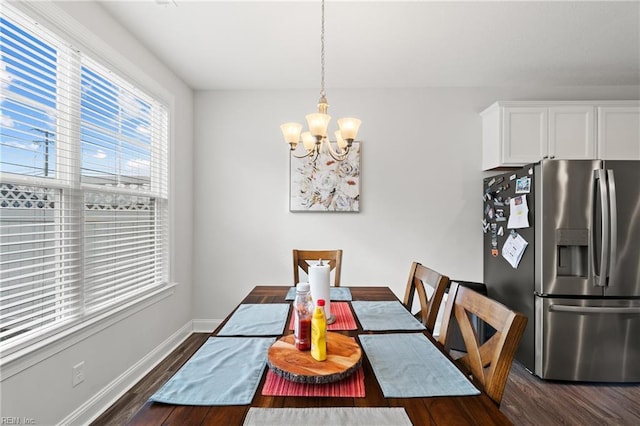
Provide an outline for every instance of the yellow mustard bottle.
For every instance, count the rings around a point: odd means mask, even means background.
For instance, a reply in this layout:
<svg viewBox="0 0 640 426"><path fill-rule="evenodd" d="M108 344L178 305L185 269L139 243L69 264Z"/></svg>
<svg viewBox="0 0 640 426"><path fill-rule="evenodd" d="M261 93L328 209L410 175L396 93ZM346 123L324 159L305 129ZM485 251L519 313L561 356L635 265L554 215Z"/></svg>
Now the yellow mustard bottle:
<svg viewBox="0 0 640 426"><path fill-rule="evenodd" d="M311 354L314 359L318 361L325 361L327 357L326 350L326 341L327 327L326 318L324 310L325 303L325 299L318 299L316 307L313 314L311 325Z"/></svg>

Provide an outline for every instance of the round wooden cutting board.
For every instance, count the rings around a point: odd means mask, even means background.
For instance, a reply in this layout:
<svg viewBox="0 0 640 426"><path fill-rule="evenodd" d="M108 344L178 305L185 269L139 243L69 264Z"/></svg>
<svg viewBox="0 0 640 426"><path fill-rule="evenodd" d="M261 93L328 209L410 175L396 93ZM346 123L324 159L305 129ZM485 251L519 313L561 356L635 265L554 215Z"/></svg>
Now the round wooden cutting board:
<svg viewBox="0 0 640 426"><path fill-rule="evenodd" d="M327 332L327 359L323 361L316 361L311 355L311 351L300 351L295 348L294 335L290 334L282 337L269 348L268 355L268 365L275 373L287 379L295 382L320 384L334 382L344 379L357 370L361 364L362 354L361 348L354 339L339 333Z"/></svg>

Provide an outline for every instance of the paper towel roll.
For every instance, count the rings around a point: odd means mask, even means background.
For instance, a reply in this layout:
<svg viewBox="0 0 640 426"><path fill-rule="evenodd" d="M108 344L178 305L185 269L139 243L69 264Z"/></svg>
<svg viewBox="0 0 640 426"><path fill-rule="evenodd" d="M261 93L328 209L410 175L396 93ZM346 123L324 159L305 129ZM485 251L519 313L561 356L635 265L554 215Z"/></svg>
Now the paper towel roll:
<svg viewBox="0 0 640 426"><path fill-rule="evenodd" d="M323 266L313 265L309 265L309 275L308 273L311 294L314 304L317 304L318 299L325 299L325 314L328 320L331 316L330 305L330 268L328 264L321 265Z"/></svg>

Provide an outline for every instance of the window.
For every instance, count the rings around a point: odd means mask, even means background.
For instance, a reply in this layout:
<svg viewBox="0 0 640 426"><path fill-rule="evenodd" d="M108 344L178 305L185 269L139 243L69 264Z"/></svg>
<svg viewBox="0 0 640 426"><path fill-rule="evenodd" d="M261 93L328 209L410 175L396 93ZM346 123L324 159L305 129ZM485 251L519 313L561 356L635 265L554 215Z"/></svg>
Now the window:
<svg viewBox="0 0 640 426"><path fill-rule="evenodd" d="M93 316L126 306L166 286L169 280L168 207L168 108L109 69L11 7L4 5L0 14L0 83L2 89L0 103L0 350L19 346L79 324Z"/></svg>

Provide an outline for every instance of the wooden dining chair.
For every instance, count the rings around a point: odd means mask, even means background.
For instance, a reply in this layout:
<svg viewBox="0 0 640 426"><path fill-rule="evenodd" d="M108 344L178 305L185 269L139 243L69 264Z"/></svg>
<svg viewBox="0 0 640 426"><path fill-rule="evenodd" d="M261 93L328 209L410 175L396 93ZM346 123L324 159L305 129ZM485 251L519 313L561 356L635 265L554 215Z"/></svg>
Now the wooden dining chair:
<svg viewBox="0 0 640 426"><path fill-rule="evenodd" d="M466 354L456 359L456 363L499 407L515 354L527 323L527 317L520 313L512 310L499 302L454 282L450 286L442 324L438 341L449 351L448 341L454 319L457 323L464 341ZM493 328L496 333L481 345L476 331L471 322L471 314L475 316Z"/></svg>
<svg viewBox="0 0 640 426"><path fill-rule="evenodd" d="M340 283L342 256L342 250L303 250L293 249L293 273L294 287L299 281L299 270L301 269L308 275L310 263L315 265L320 258L328 263L333 274L333 285L339 287Z"/></svg>
<svg viewBox="0 0 640 426"><path fill-rule="evenodd" d="M404 295L403 304L408 311L412 313L414 297L417 293L420 304L420 311L414 314L423 324L432 335L433 333L439 309L444 295L449 284L449 278L417 262L413 262L411 268ZM429 298L425 286L431 287L434 290Z"/></svg>

